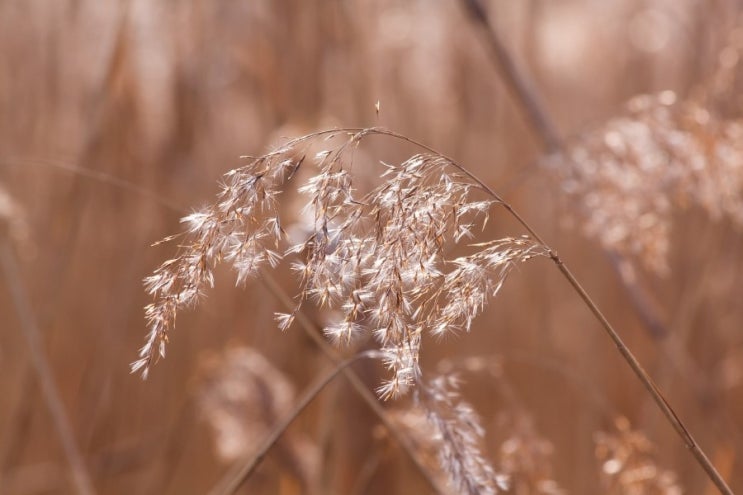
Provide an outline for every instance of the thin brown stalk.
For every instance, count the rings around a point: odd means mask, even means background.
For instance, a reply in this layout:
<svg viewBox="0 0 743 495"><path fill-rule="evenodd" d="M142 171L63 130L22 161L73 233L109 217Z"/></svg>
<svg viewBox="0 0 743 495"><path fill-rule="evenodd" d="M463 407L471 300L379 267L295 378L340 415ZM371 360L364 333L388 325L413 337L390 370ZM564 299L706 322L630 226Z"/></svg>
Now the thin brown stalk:
<svg viewBox="0 0 743 495"><path fill-rule="evenodd" d="M99 184L108 185L126 192L133 193L173 211L182 212L182 208L165 198L162 194L151 189L108 173L103 172L69 161L46 158L3 157L0 161L0 165L6 167L47 167L82 178L90 179Z"/></svg>
<svg viewBox="0 0 743 495"><path fill-rule="evenodd" d="M733 493L707 456L697 443L653 381L634 356L588 294L556 253L550 249L526 222L506 203L501 203L534 238L548 249L548 254L566 279L598 320L621 354L684 443L721 493L726 494ZM529 125L533 128L548 152L553 152L562 148L562 141L527 80L518 70L508 52L502 44L491 26L486 12L478 0L462 0L471 18L476 21L487 41L487 46L495 65L526 114ZM661 319L654 314L642 293L638 292L637 286L628 284L615 260L614 265L631 297L631 301L648 329L653 333L667 333ZM493 191L486 188L494 197L500 199Z"/></svg>
<svg viewBox="0 0 743 495"><path fill-rule="evenodd" d="M550 152L558 150L563 146L555 125L543 109L543 107L529 81L524 77L506 48L491 28L487 12L480 0L462 0L462 4L471 19L475 22L486 41L486 48L491 59L508 89L519 103L529 125L535 129L537 137L541 140L544 148Z"/></svg>
<svg viewBox="0 0 743 495"><path fill-rule="evenodd" d="M39 330L19 273L16 260L11 247L5 242L0 245L0 263L20 324L21 330L28 346L34 370L37 374L43 397L45 401L69 464L76 493L83 495L92 495L96 493L81 453L75 439L50 366L44 353Z"/></svg>
<svg viewBox="0 0 743 495"><path fill-rule="evenodd" d="M554 123L529 80L518 67L493 29L486 11L479 0L462 0L463 6L479 30L494 67L523 112L526 121L540 141L545 152L554 153L564 149L564 142ZM623 287L627 293L634 310L651 336L657 339L668 335L668 327L655 309L646 290L631 277L627 277L627 271L623 269L623 257L610 249L607 254L612 267L619 277Z"/></svg>
<svg viewBox="0 0 743 495"><path fill-rule="evenodd" d="M547 255L557 267L561 273L598 321L615 345L623 358L646 389L663 414L695 458L698 463L721 492L726 495L732 495L732 491L701 448L650 377L590 296L558 255L516 210L491 188L477 177L455 161L444 156L457 169L468 177L496 200L515 218L534 240L543 246L547 251ZM366 132L394 137L434 152L431 148L410 138L388 130L375 128L367 130Z"/></svg>
<svg viewBox="0 0 743 495"><path fill-rule="evenodd" d="M732 495L732 491L688 430L647 373L587 293L574 276L557 255L552 253L552 259L568 281L601 324L614 343L620 353L649 393L668 421L712 481L723 494Z"/></svg>
<svg viewBox="0 0 743 495"><path fill-rule="evenodd" d="M334 379L349 366L361 359L370 358L380 358L380 353L376 351L367 351L339 363L331 370L317 379L314 383L310 385L302 396L293 407L264 440L256 451L247 459L234 465L217 485L210 490L209 495L230 495L236 492L241 485L248 479L289 426L305 409L316 396Z"/></svg>
<svg viewBox="0 0 743 495"><path fill-rule="evenodd" d="M549 256L565 278L599 322L613 342L624 359L648 392L661 411L700 465L722 493L728 495L733 493L719 473L660 391L651 378L595 303L563 261L520 215L506 202L491 189L461 166L454 164L459 169L484 187L486 191L499 201L506 210L522 225L532 238L545 247Z"/></svg>

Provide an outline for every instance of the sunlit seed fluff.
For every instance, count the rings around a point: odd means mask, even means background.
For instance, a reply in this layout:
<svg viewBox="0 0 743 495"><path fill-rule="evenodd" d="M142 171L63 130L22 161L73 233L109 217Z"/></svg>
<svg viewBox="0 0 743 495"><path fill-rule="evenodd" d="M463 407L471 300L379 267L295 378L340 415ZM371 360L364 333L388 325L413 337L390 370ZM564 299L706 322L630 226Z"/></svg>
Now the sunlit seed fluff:
<svg viewBox="0 0 743 495"><path fill-rule="evenodd" d="M323 329L324 333L331 341L337 345L347 345L351 344L361 331L361 326L353 321L344 321L327 326Z"/></svg>
<svg viewBox="0 0 743 495"><path fill-rule="evenodd" d="M362 195L355 191L350 166L351 153L344 154L374 130L351 135L348 141L316 154L317 173L296 188L306 195L309 224L305 226L306 239L284 247L284 231L276 197L304 160L304 147L319 136L307 136L254 160L252 164L227 174L218 201L184 218L187 233L179 256L163 264L144 284L155 300L147 315L150 329L145 346L141 349L137 369L146 372L166 342L166 333L174 327L176 311L197 304L206 289L214 285L213 267L224 261L234 268L238 285L259 274L264 267L276 267L287 255L299 280L297 304L291 313L277 315L277 324L283 331L289 327L303 304L310 301L321 307L342 310L342 320L325 328L326 336L340 344L347 344L364 332L369 332L386 352L395 357L387 363L392 375L380 392L386 397L405 393L419 376L418 357L423 332L441 333L464 328L468 330L491 296L497 292L512 265L540 252L532 241L507 239L480 246L469 256L447 261L445 254L449 245L474 235L476 227L483 225L493 201L487 200L477 186L451 166L447 158L433 154L418 154L400 164L385 164L384 182ZM476 191L482 197L470 198Z"/></svg>
<svg viewBox="0 0 743 495"><path fill-rule="evenodd" d="M280 330L283 331L287 330L292 324L295 318L295 314L279 313L275 313L273 318L277 321L277 325Z"/></svg>
<svg viewBox="0 0 743 495"><path fill-rule="evenodd" d="M485 190L449 159L435 154L418 154L399 164L386 164L380 185L356 189L351 168L354 150L366 136L386 133L375 128L351 133L336 131L306 136L256 159L250 164L227 174L216 202L184 218L184 234L178 256L162 264L144 283L154 301L145 309L149 331L132 370L146 377L155 361L166 354L167 333L174 328L177 311L197 305L206 290L214 285L215 265L226 262L235 272L238 285L287 259L299 283L292 309L273 315L280 330L287 331L307 303L333 310L338 319L324 328L324 336L338 345L348 345L364 334L373 336L389 373L376 390L382 399L392 399L419 389L416 399L426 408L431 436L440 441L440 461L457 493L498 493L504 480L491 468L478 448L483 432L475 412L458 397L456 380L448 377L426 382L419 362L424 333L442 334L471 328L491 297L496 295L515 264L547 254L545 247L528 238L509 238L465 247L468 254L452 259L446 256L452 246L482 230L494 203ZM292 244L288 245L277 197L290 184L306 199L301 228L292 229ZM294 184L303 174L297 173L312 145L328 135L347 135L347 139L320 152L307 163L316 172L302 184Z"/></svg>

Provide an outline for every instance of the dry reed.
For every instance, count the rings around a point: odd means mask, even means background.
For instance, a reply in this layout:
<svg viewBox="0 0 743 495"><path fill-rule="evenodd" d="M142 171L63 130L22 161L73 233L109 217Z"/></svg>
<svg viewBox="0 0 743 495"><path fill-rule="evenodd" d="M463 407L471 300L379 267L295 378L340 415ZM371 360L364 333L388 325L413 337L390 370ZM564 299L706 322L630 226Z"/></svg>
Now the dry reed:
<svg viewBox="0 0 743 495"><path fill-rule="evenodd" d="M583 230L589 237L597 239L607 250L641 260L646 267L659 274L668 274L668 255L673 215L689 205L699 205L714 219L727 218L739 226L743 225L743 148L740 143L743 136L743 122L721 118L694 100L678 102L675 93L667 91L654 96L646 95L635 97L626 105L626 114L612 119L607 123L580 136L561 154L554 157L548 162L561 180L562 191L580 202L579 211L583 213Z"/></svg>
<svg viewBox="0 0 743 495"><path fill-rule="evenodd" d="M185 391L195 355L235 335L289 360L280 366L295 380L317 371L302 334L276 338L261 329L271 315L258 283L241 295L216 291L200 313L179 321L177 358L145 388L121 375L120 365L136 342L141 306L136 281L156 263L157 252L140 247L166 230L181 207L211 192L209 183L239 151L259 149L279 134L295 135L345 122L379 122L419 137L479 168L489 182L503 173L540 180L538 167L513 170L540 152L514 111L520 103L505 93L452 3L383 1L323 2L299 0L227 4L184 2L165 8L147 2L97 3L42 0L23 10L8 2L0 15L4 75L0 83L3 186L25 209L37 256L31 261L23 256L31 251L13 241L19 268L73 432L96 489L106 493L198 491L213 480L218 466ZM683 1L658 4L616 1L594 8L595 2L478 2L493 11L492 21L519 66L528 69L562 132L573 134L577 125L609 117L631 93L674 88L678 102L670 106L674 116L688 98L684 89L699 78L738 5L728 0L712 3ZM665 282L652 279L652 291L673 321L660 321L688 355L679 366L662 352L662 341L634 334L636 322L616 281L594 257L598 248L558 229L560 215L551 213L551 195L530 187L508 192L519 205L535 206L559 246L561 255L576 266L662 384L718 462L732 442L730 467L722 470L735 490L743 482L734 430L741 425L734 412L740 409L740 311L735 298L740 277L740 236L725 223L707 226L704 216L678 211L693 199L673 203L672 271ZM622 369L605 358L610 346L585 334L587 323L551 278L527 270L524 280L539 278L539 286L506 294L499 308L474 323L499 330L435 348L424 342L425 359L437 352L521 353L541 362L554 362L601 389L610 406L638 418L636 427L652 431L661 456L687 486L701 486L700 477L662 430L651 428L655 417ZM53 491L70 491L64 455L54 444L52 416L47 416L5 287L2 313L8 315L0 333L3 369L0 460L2 492L25 493L44 486ZM563 401L549 374L508 364L508 380L529 395L529 411L557 449L556 477L575 492L601 492L589 454L589 437L598 425L583 388L573 401ZM316 427L312 411L302 427L340 449L338 459L323 466L329 492L349 493L347 477L370 450L353 428L376 418L348 413L356 398L344 395L330 431ZM730 70L714 100L701 104L718 122L735 120L740 107L739 55L728 49L723 57ZM669 44L660 52L643 52L630 42L635 14L647 11L673 25ZM369 493L415 492L419 474L402 457L375 475ZM61 164L77 164L72 178L40 163L52 159ZM471 400L492 391L489 386L467 386ZM282 214L287 211L291 187L279 197ZM285 288L291 284L280 270L276 278ZM356 162L354 178L368 173ZM383 102L375 121L372 102ZM728 411L731 426L716 419ZM689 383L695 383L695 401L688 394ZM192 324L208 332L185 332ZM552 57L554 44L565 57ZM368 326L359 333L363 345Z"/></svg>
<svg viewBox="0 0 743 495"><path fill-rule="evenodd" d="M253 160L250 165L229 172L217 202L182 219L188 226L181 254L161 265L144 283L155 301L146 308L151 333L131 369L145 377L157 356L164 357L167 338L179 309L196 305L205 288L214 285L213 268L224 259L232 264L239 284L258 274L264 264L275 268L286 255L302 255L292 266L300 280L297 307L290 313L276 314L279 328L286 331L306 300L314 300L319 307L340 308L344 317L323 330L335 343L348 344L369 326L379 344L384 363L393 375L377 389L383 399L405 394L412 384L418 385L418 401L426 408L429 420L448 445L442 463L453 485L470 493L497 489L496 476L475 444L482 435L468 408L453 406L455 394L438 382L424 383L419 363L420 345L425 330L435 335L470 329L473 319L482 311L489 298L497 294L513 264L538 256L549 257L602 325L626 361L704 469L725 494L730 491L719 474L629 349L564 263L518 213L486 185L450 159L406 137L383 129L323 131L299 138L274 151ZM318 152L313 159L320 171L298 190L311 196L306 209L312 212L313 224L307 240L281 250L280 245L285 234L276 201L281 189L305 162L308 144L323 137L327 140L346 135L340 145ZM370 134L392 137L424 147L430 153L415 155L397 166L384 164L383 183L364 195L357 194L350 171L354 151ZM503 239L471 246L482 249L469 255L446 261L444 246L471 236L476 223L485 224L492 203L499 203L529 232L529 237ZM471 191L479 189L492 199L476 201L470 198ZM449 408L457 411L451 420L442 415ZM456 429L466 432L458 437Z"/></svg>
<svg viewBox="0 0 743 495"><path fill-rule="evenodd" d="M288 378L257 350L247 347L232 347L222 354L210 356L203 361L199 370L198 404L202 415L213 431L215 449L218 456L223 462L234 462L242 458L252 455L257 446L255 440L267 436L274 424L293 407L296 395L294 387ZM282 466L300 482L305 491L310 491L314 484L319 462L319 452L317 446L302 434L283 434L278 446L281 454L279 458Z"/></svg>
<svg viewBox="0 0 743 495"><path fill-rule="evenodd" d="M206 288L214 285L213 267L222 260L230 262L237 273L238 285L255 276L266 263L274 268L286 254L301 254L305 258L294 261L292 267L299 276L301 289L295 311L276 315L279 328L286 331L305 300L311 299L321 307L341 308L344 318L324 329L327 336L338 343L349 344L363 331L362 320L368 320L393 375L379 390L384 399L404 393L419 373L418 359L421 337L425 330L437 335L470 328L473 320L482 310L490 296L497 294L514 263L547 254L545 248L528 238L509 238L472 246L482 249L470 255L448 260L444 256L444 246L471 236L478 216L484 225L493 200L473 200L468 197L477 184L456 170L451 171L452 163L441 155L417 155L397 166L387 165L384 183L362 197L356 197L346 156L364 137L379 133L371 129L349 134L339 147L316 154L319 173L299 189L310 196L308 207L313 213L313 227L306 241L281 250L280 244L285 235L276 199L284 182L290 180L306 159L299 149L310 140L335 137L343 131L322 132L301 138L254 161L251 165L230 172L218 202L183 219L189 236L177 257L165 262L144 283L156 300L146 309L151 332L132 369L146 376L157 355L164 357L169 330L173 327L177 310L195 305Z"/></svg>
<svg viewBox="0 0 743 495"><path fill-rule="evenodd" d="M680 495L684 492L678 483L676 474L670 470L664 469L658 465L655 455L655 447L643 433L632 429L628 420L622 416L615 420L615 431L595 433L596 456L600 463L601 481L606 494L637 495Z"/></svg>
<svg viewBox="0 0 743 495"><path fill-rule="evenodd" d="M383 183L364 195L358 194L349 171L353 163L349 156L366 136L385 133L371 128L356 132L332 131L308 135L254 160L250 165L229 172L217 203L184 218L188 235L177 257L165 262L144 284L156 300L146 309L151 332L132 369L146 376L157 355L164 358L168 332L173 327L178 310L195 305L206 288L214 285L213 267L222 260L232 263L239 285L258 274L263 265L274 267L287 255L301 255L291 265L299 277L300 294L294 311L275 315L280 329L286 331L307 299L321 307L340 308L343 317L323 330L333 342L347 345L368 329L377 341L392 376L377 389L383 399L405 394L412 385L419 384L419 401L426 409L429 421L443 439L442 461L453 485L469 493L480 493L487 487L495 494L498 484L494 470L486 463L477 446L482 431L467 405L457 402L452 380L424 382L419 364L420 345L425 331L435 336L470 330L473 320L502 286L514 264L548 253L542 245L528 238L510 238L470 245L476 252L449 260L444 256L447 245L472 237L477 224L484 225L494 201L470 198L481 186L445 157L435 154L418 154L398 165L384 164ZM277 203L279 191L305 163L308 142L345 136L339 145L317 153L314 160L320 172L298 189L308 195L312 224L305 241L281 249L285 234Z"/></svg>

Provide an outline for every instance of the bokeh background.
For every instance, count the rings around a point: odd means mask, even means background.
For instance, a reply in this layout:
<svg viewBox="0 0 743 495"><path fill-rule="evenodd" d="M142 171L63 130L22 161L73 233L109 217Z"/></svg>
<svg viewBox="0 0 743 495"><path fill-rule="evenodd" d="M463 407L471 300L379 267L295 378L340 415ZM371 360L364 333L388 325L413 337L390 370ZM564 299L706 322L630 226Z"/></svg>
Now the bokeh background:
<svg viewBox="0 0 743 495"><path fill-rule="evenodd" d="M586 234L552 167L542 167L545 149L490 55L489 38L459 0L274 0L153 2L142 0L8 0L0 2L0 212L3 269L0 297L0 494L79 493L74 473L90 479L96 494L206 493L228 469L230 454L255 445L279 413L329 363L300 328L277 331L272 314L283 306L260 281L236 289L229 269L220 271L217 284L197 311L181 313L168 352L145 383L128 371L145 334L143 278L175 252L174 244L150 245L180 229L179 217L214 198L222 174L287 138L331 127L383 126L413 137L460 161L506 197L559 252L641 360L733 489L743 490L743 331L741 234L733 220L715 217L693 203L673 209L667 274L660 274L631 259L637 287L629 288L607 247ZM547 260L521 265L469 334L424 342L424 370L458 370L465 382L462 395L476 407L487 430L486 449L497 467L514 475L513 493L716 493L709 482L575 294ZM678 102L694 96L722 63L735 66L739 2L728 0L522 0L484 0L491 26L565 139L601 130L607 121L626 112L625 102L639 94L673 91ZM363 402L341 378L321 394L243 488L241 493L428 493L430 488ZM224 397L212 400L225 364L236 356L264 366L231 383ZM492 215L482 240L523 233L503 212ZM638 286L667 332L654 334L632 300ZM399 144L381 142L366 151L376 159L401 160L412 151ZM714 109L730 122L739 118L736 79L723 88L731 95ZM355 367L372 389L380 380L380 369L370 364ZM278 270L276 280L291 295L295 284L287 270ZM300 223L294 194L286 193L286 214ZM611 476L634 465L640 484ZM406 402L384 404L393 416L403 418Z"/></svg>

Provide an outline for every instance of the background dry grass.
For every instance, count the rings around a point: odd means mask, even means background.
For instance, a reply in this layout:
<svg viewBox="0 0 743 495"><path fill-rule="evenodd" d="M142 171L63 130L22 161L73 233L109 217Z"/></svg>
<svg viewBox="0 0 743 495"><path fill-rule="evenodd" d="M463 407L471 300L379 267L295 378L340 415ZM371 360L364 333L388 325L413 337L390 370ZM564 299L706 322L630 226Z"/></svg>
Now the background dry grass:
<svg viewBox="0 0 743 495"><path fill-rule="evenodd" d="M670 331L664 339L652 335L642 323L601 245L570 225L571 207L546 170L533 165L543 152L489 60L481 39L457 1L321 0L156 3L137 0L114 2L36 0L0 3L0 181L10 198L0 200L3 242L11 242L19 277L3 277L0 297L0 493L73 493L68 461L47 408L12 295L22 286L85 465L98 493L206 493L224 470L198 403L205 359L210 370L226 346L247 345L261 352L300 391L326 363L315 347L297 328L281 335L272 319L281 306L260 283L236 291L226 271L199 311L182 314L166 360L155 368L146 384L127 372L144 333L142 278L172 253L170 246L147 247L180 227L176 220L191 207L212 201L220 175L240 164L239 155L258 155L285 137L333 126L383 125L421 140L463 163L515 204L570 265L659 383L734 490L743 490L743 393L743 309L740 305L742 235L728 218L713 222L701 207L674 208L668 274L660 277L637 266L640 280ZM579 301L547 261L522 265L468 335L425 347L424 369L445 365L464 370L464 395L484 417L491 456L538 481L551 480L570 493L601 493L617 487L607 476L607 447L597 457L595 437L602 430L623 439L614 419L621 415L646 437L656 464L675 473L686 494L715 492ZM564 136L601 128L635 94L672 90L683 100L713 72L739 11L735 1L487 1L495 29L521 67L529 74ZM291 430L319 458L313 486L322 493L404 493L428 488L368 410L341 379L323 394ZM246 493L302 493L306 482L278 450L247 485ZM482 240L521 233L506 215L494 215ZM735 80L726 83L731 96L719 103L728 119L740 116ZM405 158L410 150L388 146L378 152L391 161ZM372 387L378 383L379 371L373 364L357 366ZM540 493L526 482L519 493ZM514 445L533 450L531 459ZM475 367L470 356L489 362ZM281 283L293 287L287 271Z"/></svg>

